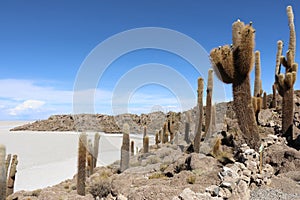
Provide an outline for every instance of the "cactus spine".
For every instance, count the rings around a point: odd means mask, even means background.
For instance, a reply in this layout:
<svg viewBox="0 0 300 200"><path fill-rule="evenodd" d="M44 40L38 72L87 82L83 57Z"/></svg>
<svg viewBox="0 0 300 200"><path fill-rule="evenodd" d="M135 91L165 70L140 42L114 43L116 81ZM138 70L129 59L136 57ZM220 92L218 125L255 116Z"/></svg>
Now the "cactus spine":
<svg viewBox="0 0 300 200"><path fill-rule="evenodd" d="M282 96L282 128L283 136L285 136L290 146L293 141L293 126L294 106L293 97L294 93L294 89L293 87L296 80L296 76L298 67L298 65L295 61L296 41L296 36L294 22L294 16L293 11L291 6L287 6L287 13L290 33L288 50L286 54L286 57L282 56L282 52L283 42L278 40L277 47L276 63L275 74L275 82L279 95ZM285 74L281 73L281 65L285 66Z"/></svg>
<svg viewBox="0 0 300 200"><path fill-rule="evenodd" d="M234 22L232 26L232 34L233 46L231 47L227 45L225 46L213 49L210 53L211 61L217 77L225 83L232 83L234 109L238 120L239 126L243 134L242 135L245 141L251 148L258 149L258 145L260 140L258 128L255 121L255 117L251 99L250 82L250 71L252 70L254 59L254 45L255 31L251 24L246 26L243 22L239 21Z"/></svg>
<svg viewBox="0 0 300 200"><path fill-rule="evenodd" d="M7 172L6 171L5 158L6 154L6 150L5 146L0 144L0 200L5 200L6 198L6 178L7 176L6 177Z"/></svg>
<svg viewBox="0 0 300 200"><path fill-rule="evenodd" d="M213 71L211 68L208 72L208 82L207 87L206 104L206 108L205 125L205 131L204 138L210 135L211 133L211 126L212 114L211 116L212 108L212 102L213 84Z"/></svg>
<svg viewBox="0 0 300 200"><path fill-rule="evenodd" d="M87 148L86 150L87 144L87 136L85 133L81 133L79 139L78 158L78 165L77 184L77 194L84 196L85 196L85 189L86 171L86 162Z"/></svg>
<svg viewBox="0 0 300 200"><path fill-rule="evenodd" d="M203 78L198 78L198 99L197 108L198 106L197 115L198 119L196 128L197 127L194 140L194 151L197 153L201 152L200 151L200 146L202 130L202 126L203 110L203 90L204 86L203 82Z"/></svg>
<svg viewBox="0 0 300 200"><path fill-rule="evenodd" d="M122 172L129 168L129 154L130 148L130 135L129 137L130 132L130 128L128 124L126 122L123 126L123 140L121 150L121 156L120 171Z"/></svg>

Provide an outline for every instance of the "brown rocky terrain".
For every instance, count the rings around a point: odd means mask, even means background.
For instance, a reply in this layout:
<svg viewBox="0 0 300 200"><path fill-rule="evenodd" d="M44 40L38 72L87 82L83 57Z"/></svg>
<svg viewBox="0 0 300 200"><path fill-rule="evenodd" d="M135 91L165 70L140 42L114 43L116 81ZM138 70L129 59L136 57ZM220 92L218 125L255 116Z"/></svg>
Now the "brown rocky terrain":
<svg viewBox="0 0 300 200"><path fill-rule="evenodd" d="M199 199L251 199L255 200L262 199L289 199L300 200L300 153L299 149L300 117L300 91L296 91L294 97L295 106L294 117L294 136L295 142L293 147L288 146L285 138L281 137L281 107L261 110L258 118L263 150L261 154L243 143L240 136L240 131L233 111L231 103L218 104L217 110L227 114L223 121L217 119L217 130L201 143L201 154L193 153L193 145L184 140L184 132L181 127L190 114L191 130L194 130L195 109L186 112L174 114L153 113L140 116L127 114L118 116L115 124L122 123L137 124L133 130L141 133L143 125L153 124L154 130L170 117L175 120L178 135L178 139L166 144L151 145L150 153L143 153L141 149L138 154L131 156L129 168L120 174L120 161L105 167L97 167L94 172L86 181L86 196L79 196L76 192L76 176L57 185L43 189L32 191L20 191L8 197L9 200L40 199L44 200L71 199L102 199L113 200L132 199L136 200L145 199L153 200L160 199L186 200ZM56 121L61 118L57 116L48 119L44 122L37 122L33 125L26 126L36 128L38 124L49 124L51 120ZM162 121L154 123L156 117ZM268 105L272 99L268 96ZM63 118L71 117L64 114ZM86 115L82 116L87 121ZM193 132L189 137L193 138Z"/></svg>

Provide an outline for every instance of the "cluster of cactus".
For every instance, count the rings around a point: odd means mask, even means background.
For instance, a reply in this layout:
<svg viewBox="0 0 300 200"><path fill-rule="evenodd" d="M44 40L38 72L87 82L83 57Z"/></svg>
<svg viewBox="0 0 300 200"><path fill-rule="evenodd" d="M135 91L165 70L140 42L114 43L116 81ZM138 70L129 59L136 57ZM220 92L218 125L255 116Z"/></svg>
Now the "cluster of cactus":
<svg viewBox="0 0 300 200"><path fill-rule="evenodd" d="M92 175L97 162L99 147L100 136L97 132L94 137L94 145L93 145L91 140L87 140L87 134L85 133L81 133L79 137L78 150L78 167L77 172L78 170L77 179L77 193L80 195L84 196L85 194L85 184L86 176L88 176Z"/></svg>
<svg viewBox="0 0 300 200"><path fill-rule="evenodd" d="M258 128L255 120L255 116L253 108L250 87L250 73L254 63L254 43L255 31L251 22L248 26L239 20L232 24L232 46L227 45L214 49L210 52L210 56L214 70L218 78L225 83L231 83L233 91L233 100L234 108L243 137L245 141L251 148L258 149L259 142L260 140Z"/></svg>
<svg viewBox="0 0 300 200"><path fill-rule="evenodd" d="M13 155L12 159L11 156L11 154L8 154L6 158L6 149L4 145L0 145L0 200L5 200L7 196L8 196L14 193L14 187L16 174L17 170L17 166L18 162L17 155Z"/></svg>
<svg viewBox="0 0 300 200"><path fill-rule="evenodd" d="M283 41L278 41L277 44L276 66L275 71L275 85L277 90L279 94L282 98L282 130L283 134L286 138L288 143L291 145L293 141L293 126L294 104L293 98L294 92L294 84L296 80L296 76L298 68L298 64L295 62L296 40L296 36L294 22L294 16L293 11L291 6L287 6L287 13L290 33L288 50L286 54L286 57L282 56ZM281 73L281 65L285 66L285 74Z"/></svg>
<svg viewBox="0 0 300 200"><path fill-rule="evenodd" d="M128 124L126 122L123 126L123 137L121 149L121 154L120 171L122 172L129 168L129 163L130 155L129 157L130 145L130 128Z"/></svg>
<svg viewBox="0 0 300 200"><path fill-rule="evenodd" d="M215 108L212 104L213 83L213 71L211 68L208 72L207 91L206 97L205 118L205 130L203 135L202 134L202 130L203 110L203 99L204 81L202 77L198 78L198 87L197 94L198 92L197 101L197 118L196 131L194 139L194 151L198 153L200 152L200 143L203 136L204 139L209 137L211 137L210 136L214 129L216 121L215 120L215 112Z"/></svg>

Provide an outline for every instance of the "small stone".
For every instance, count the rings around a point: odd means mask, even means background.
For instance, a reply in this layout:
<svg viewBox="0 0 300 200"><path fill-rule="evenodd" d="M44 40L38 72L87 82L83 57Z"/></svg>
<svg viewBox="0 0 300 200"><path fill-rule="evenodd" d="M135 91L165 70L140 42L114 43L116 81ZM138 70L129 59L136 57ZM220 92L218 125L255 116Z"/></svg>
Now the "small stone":
<svg viewBox="0 0 300 200"><path fill-rule="evenodd" d="M259 179L263 179L263 178L262 174L256 174L256 178Z"/></svg>
<svg viewBox="0 0 300 200"><path fill-rule="evenodd" d="M272 182L271 179L266 179L264 182L268 187L271 183Z"/></svg>
<svg viewBox="0 0 300 200"><path fill-rule="evenodd" d="M274 169L271 165L267 164L266 164L263 169L262 172L264 177L271 178L274 174Z"/></svg>
<svg viewBox="0 0 300 200"><path fill-rule="evenodd" d="M245 165L244 164L239 162L235 162L235 165L239 166L239 168L243 170L247 169Z"/></svg>
<svg viewBox="0 0 300 200"><path fill-rule="evenodd" d="M219 196L223 198L223 199L227 199L231 197L232 194L229 189L225 188L220 188Z"/></svg>
<svg viewBox="0 0 300 200"><path fill-rule="evenodd" d="M278 140L278 136L272 134L268 134L268 136L267 137L274 140Z"/></svg>
<svg viewBox="0 0 300 200"><path fill-rule="evenodd" d="M270 145L274 144L274 141L268 140L267 142L266 140L267 146L272 146Z"/></svg>
<svg viewBox="0 0 300 200"><path fill-rule="evenodd" d="M262 179L257 178L256 180L255 178L255 182L257 186L263 185L262 184Z"/></svg>
<svg viewBox="0 0 300 200"><path fill-rule="evenodd" d="M250 184L250 180L251 180L249 176L242 175L241 178L241 179L247 183L249 185Z"/></svg>
<svg viewBox="0 0 300 200"><path fill-rule="evenodd" d="M117 197L117 200L127 200L127 198L121 194L120 193Z"/></svg>
<svg viewBox="0 0 300 200"><path fill-rule="evenodd" d="M232 193L232 195L231 199L237 200L240 199L250 199L250 190L247 183L246 182L241 180L238 184L236 188Z"/></svg>
<svg viewBox="0 0 300 200"><path fill-rule="evenodd" d="M221 183L221 187L227 188L232 190L232 186L233 184L229 182L224 181L224 182Z"/></svg>
<svg viewBox="0 0 300 200"><path fill-rule="evenodd" d="M253 149L249 149L245 150L245 152L246 155L249 154L247 155L255 153L255 150Z"/></svg>
<svg viewBox="0 0 300 200"><path fill-rule="evenodd" d="M246 167L251 171L253 172L257 172L257 163L253 161L247 160L245 163Z"/></svg>
<svg viewBox="0 0 300 200"><path fill-rule="evenodd" d="M246 169L244 170L243 171L243 175L244 175L248 177L252 176L251 175L251 171L247 169Z"/></svg>
<svg viewBox="0 0 300 200"><path fill-rule="evenodd" d="M242 147L247 147L247 144L245 143L240 146Z"/></svg>
<svg viewBox="0 0 300 200"><path fill-rule="evenodd" d="M224 178L222 174L221 173L220 171L218 174L218 178L219 176L220 180L223 180Z"/></svg>
<svg viewBox="0 0 300 200"><path fill-rule="evenodd" d="M219 194L219 192L220 188L216 185L212 185L208 187L207 187L205 191L206 192L207 192L212 196L218 196Z"/></svg>
<svg viewBox="0 0 300 200"><path fill-rule="evenodd" d="M269 124L270 127L274 127L275 126L275 122L274 121L270 121Z"/></svg>

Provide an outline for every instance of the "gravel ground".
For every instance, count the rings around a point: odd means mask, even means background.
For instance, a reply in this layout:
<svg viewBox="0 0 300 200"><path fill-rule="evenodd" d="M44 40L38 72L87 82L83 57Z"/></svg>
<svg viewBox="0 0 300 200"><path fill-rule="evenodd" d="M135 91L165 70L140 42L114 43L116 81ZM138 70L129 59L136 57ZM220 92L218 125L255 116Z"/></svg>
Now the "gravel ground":
<svg viewBox="0 0 300 200"><path fill-rule="evenodd" d="M256 189L252 191L251 192L251 200L300 200L300 195L299 195L284 193L282 191L274 189Z"/></svg>

